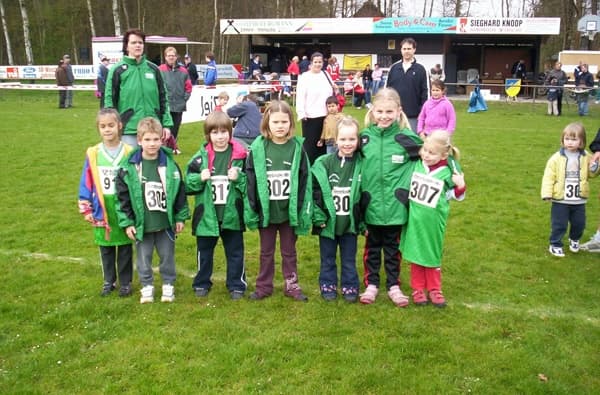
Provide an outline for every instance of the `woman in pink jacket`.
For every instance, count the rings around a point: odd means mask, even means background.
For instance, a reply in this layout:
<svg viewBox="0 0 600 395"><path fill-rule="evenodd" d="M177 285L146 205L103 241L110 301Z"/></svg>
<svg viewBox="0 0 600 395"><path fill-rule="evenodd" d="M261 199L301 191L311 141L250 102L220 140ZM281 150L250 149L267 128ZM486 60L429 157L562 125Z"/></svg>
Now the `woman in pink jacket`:
<svg viewBox="0 0 600 395"><path fill-rule="evenodd" d="M431 96L424 104L418 117L418 134L423 138L427 136L433 131L439 129L447 131L451 136L454 132L456 124L456 117L454 108L451 102L445 96L446 90L444 82L440 80L431 81Z"/></svg>

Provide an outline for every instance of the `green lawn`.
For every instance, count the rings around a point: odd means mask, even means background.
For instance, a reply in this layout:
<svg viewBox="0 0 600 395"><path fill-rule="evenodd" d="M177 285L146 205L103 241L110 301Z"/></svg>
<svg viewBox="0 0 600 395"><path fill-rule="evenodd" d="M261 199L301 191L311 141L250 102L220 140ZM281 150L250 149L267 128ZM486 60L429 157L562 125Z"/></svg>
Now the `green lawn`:
<svg viewBox="0 0 600 395"><path fill-rule="evenodd" d="M98 103L91 92L75 92L74 109L58 111L56 92L0 91L0 131L4 145L0 182L0 393L65 394L125 393L422 394L478 393L483 394L587 394L600 393L600 295L598 291L600 255L583 252L556 259L548 254L549 204L540 200L539 191L545 162L558 147L561 129L569 122L583 120L591 140L600 124L600 106L591 104L591 117L578 118L574 104L565 107L562 118L545 116L546 104L490 102L487 113L466 114L467 101L455 101L458 119L455 143L460 149L468 187L465 202L452 202L444 261L444 291L449 304L445 310L431 307L396 309L382 292L374 306L322 302L318 288L318 239L305 236L298 241L300 282L310 299L305 305L283 297L280 267L276 272L275 296L260 302L230 300L224 285L223 253L218 246L213 290L208 299L198 302L190 288L195 269L195 243L188 226L177 242L177 300L172 304L139 305L137 274L132 298L99 297L102 281L98 252L90 229L77 212L77 188L86 147L98 141L94 118ZM183 167L202 141L201 123L182 126L178 163ZM245 233L249 290L254 289L259 253L257 232ZM600 179L593 180L585 242L598 224ZM402 269L403 290L409 293L407 268ZM362 121L365 112L346 107L347 111Z"/></svg>

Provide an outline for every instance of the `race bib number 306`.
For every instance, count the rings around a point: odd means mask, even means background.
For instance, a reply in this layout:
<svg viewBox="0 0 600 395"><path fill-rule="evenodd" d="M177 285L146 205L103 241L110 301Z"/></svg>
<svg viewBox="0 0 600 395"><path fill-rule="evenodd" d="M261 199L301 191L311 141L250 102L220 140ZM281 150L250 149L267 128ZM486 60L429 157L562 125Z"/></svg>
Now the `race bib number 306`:
<svg viewBox="0 0 600 395"><path fill-rule="evenodd" d="M144 190L146 206L149 211L157 211L166 212L166 196L161 183L159 182L146 182Z"/></svg>
<svg viewBox="0 0 600 395"><path fill-rule="evenodd" d="M434 208L436 207L443 190L443 181L424 174L414 173L411 180L409 195L409 199L419 204Z"/></svg>
<svg viewBox="0 0 600 395"><path fill-rule="evenodd" d="M227 201L229 190L229 181L227 176L223 175L218 175L214 176L211 176L211 180L213 199L213 203L216 205L225 205Z"/></svg>
<svg viewBox="0 0 600 395"><path fill-rule="evenodd" d="M289 199L290 189L290 182L291 172L288 170L284 170L280 171L267 171L267 177L269 192L269 200L285 200Z"/></svg>
<svg viewBox="0 0 600 395"><path fill-rule="evenodd" d="M100 178L102 191L104 195L114 195L115 191L115 179L119 168L108 166L98 166L98 171Z"/></svg>

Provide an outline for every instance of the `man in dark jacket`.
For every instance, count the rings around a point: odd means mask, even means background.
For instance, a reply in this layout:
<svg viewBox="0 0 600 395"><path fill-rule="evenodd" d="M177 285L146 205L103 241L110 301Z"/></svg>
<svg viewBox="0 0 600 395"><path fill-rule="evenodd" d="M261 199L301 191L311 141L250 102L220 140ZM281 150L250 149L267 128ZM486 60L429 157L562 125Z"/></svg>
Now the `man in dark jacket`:
<svg viewBox="0 0 600 395"><path fill-rule="evenodd" d="M192 85L197 85L199 76L196 65L192 62L190 54L186 54L184 58L185 64L185 66L188 72L190 79Z"/></svg>

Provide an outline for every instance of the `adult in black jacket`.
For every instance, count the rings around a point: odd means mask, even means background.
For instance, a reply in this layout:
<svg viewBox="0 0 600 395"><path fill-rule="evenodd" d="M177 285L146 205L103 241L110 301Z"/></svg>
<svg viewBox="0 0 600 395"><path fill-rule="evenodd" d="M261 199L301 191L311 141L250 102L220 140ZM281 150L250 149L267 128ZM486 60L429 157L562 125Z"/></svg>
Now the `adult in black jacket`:
<svg viewBox="0 0 600 395"><path fill-rule="evenodd" d="M391 66L385 86L395 89L400 94L402 109L408 119L412 130L416 132L417 128L417 119L423 105L428 98L428 77L425 68L417 62L414 56L417 44L415 40L411 38L405 38L401 43L402 60L395 63Z"/></svg>

